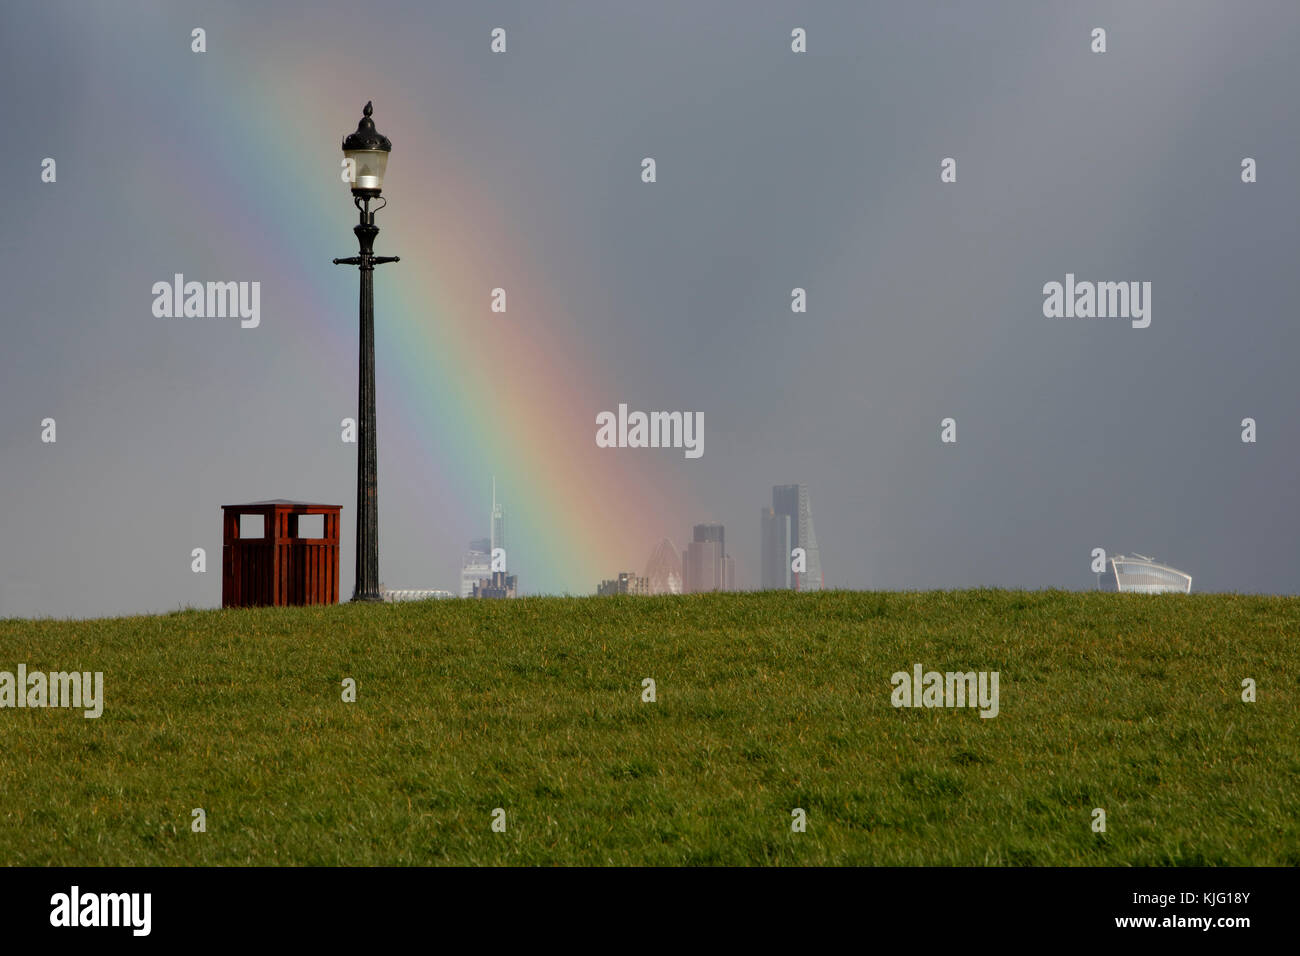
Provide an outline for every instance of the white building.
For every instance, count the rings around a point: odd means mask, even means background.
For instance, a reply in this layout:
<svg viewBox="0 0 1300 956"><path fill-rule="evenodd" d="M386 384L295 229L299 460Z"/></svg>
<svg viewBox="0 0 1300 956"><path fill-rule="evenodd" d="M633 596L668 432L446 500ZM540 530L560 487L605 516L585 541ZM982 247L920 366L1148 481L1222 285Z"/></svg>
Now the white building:
<svg viewBox="0 0 1300 956"><path fill-rule="evenodd" d="M398 602L437 599L447 599L455 596L449 591L436 589L382 589L382 595L385 601L392 602Z"/></svg>
<svg viewBox="0 0 1300 956"><path fill-rule="evenodd" d="M469 598L473 596L474 587L480 580L491 577L491 567L490 554L486 551L472 547L463 558L460 582L460 597Z"/></svg>
<svg viewBox="0 0 1300 956"><path fill-rule="evenodd" d="M1136 554L1132 556L1117 555L1109 560L1115 577L1116 589L1121 592L1159 593L1189 593L1192 579L1190 574L1159 564L1149 557Z"/></svg>

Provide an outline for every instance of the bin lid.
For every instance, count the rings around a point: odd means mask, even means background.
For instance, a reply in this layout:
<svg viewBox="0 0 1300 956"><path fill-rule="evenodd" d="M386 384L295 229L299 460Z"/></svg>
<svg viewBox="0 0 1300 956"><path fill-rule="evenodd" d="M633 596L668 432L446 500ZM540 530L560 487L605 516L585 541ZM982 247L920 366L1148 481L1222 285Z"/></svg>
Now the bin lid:
<svg viewBox="0 0 1300 956"><path fill-rule="evenodd" d="M238 504L221 505L223 509L274 507L284 507L307 508L340 510L342 505L325 504L285 499L269 499L267 500Z"/></svg>

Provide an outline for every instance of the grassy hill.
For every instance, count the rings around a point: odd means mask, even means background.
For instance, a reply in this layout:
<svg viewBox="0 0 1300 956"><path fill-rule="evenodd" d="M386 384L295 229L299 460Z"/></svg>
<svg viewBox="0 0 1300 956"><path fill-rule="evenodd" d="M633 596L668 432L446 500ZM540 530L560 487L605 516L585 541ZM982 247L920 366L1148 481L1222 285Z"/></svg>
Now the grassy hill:
<svg viewBox="0 0 1300 956"><path fill-rule="evenodd" d="M178 613L164 616L84 621L0 620L0 669L103 671L104 716L86 720L79 710L0 709L0 859L9 864L969 864L1122 865L1300 864L1300 599L1219 595L1155 596L1057 592L968 591L915 593L727 594L666 598L560 598ZM975 709L895 709L889 677L918 663L927 670L1000 672L1000 714L983 720ZM206 810L207 833L191 832L191 809ZM1241 701L1242 679L1257 681L1258 702ZM642 702L642 679L656 681L657 702ZM807 812L807 831L790 831L795 807ZM342 680L357 682L356 703L341 700ZM1092 832L1092 810L1107 814L1105 834ZM497 807L506 810L506 833L490 829Z"/></svg>

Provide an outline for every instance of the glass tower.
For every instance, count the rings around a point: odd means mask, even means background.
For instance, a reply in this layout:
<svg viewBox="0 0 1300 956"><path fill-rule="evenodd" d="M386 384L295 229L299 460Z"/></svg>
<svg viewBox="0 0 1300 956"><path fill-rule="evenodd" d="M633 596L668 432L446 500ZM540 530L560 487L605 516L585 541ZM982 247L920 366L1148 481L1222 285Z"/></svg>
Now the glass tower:
<svg viewBox="0 0 1300 956"><path fill-rule="evenodd" d="M808 486L801 484L778 485L773 487L773 513L777 516L787 516L789 523L788 548L784 549L784 565L789 570L791 563L790 551L796 548L803 548L806 554L806 572L790 572L791 583L783 586L799 591L814 591L823 589L824 581L813 523ZM767 534L764 538L764 574L768 569Z"/></svg>

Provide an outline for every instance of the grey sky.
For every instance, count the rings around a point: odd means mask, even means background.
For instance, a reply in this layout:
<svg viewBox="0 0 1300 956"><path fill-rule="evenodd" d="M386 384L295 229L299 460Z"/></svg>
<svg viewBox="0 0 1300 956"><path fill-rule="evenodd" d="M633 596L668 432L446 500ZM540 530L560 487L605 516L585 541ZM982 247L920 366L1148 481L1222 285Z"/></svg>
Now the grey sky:
<svg viewBox="0 0 1300 956"><path fill-rule="evenodd" d="M341 119L303 150L334 151L361 103L419 86L426 100L393 109L394 123L432 122L495 189L512 238L576 305L545 320L588 341L621 391L599 406L703 410L707 452L687 470L692 504L663 523L680 547L694 522L723 521L743 586L758 583L759 514L774 483L808 482L828 587L1091 587L1090 549L1149 553L1194 575L1194 589L1297 593L1300 576L1300 420L1297 309L1300 5L1251 3L371 3L360 18L355 4L116 4L111 12L76 3L7 3L0 12L0 59L10 132L1 167L10 191L2 249L6 296L0 353L0 615L89 616L220 603L218 505L307 486L344 507L343 591L352 591L353 453L334 451L314 433L338 424L298 383L315 374L354 381L355 365L273 329L259 330L256 351L229 330L146 327L148 285L185 261L199 278L268 278L278 266L259 260L239 215L187 226L158 204L155 177L201 190L191 151L240 149L205 123L203 108L239 62L368 46L374 60L284 79L338 91ZM470 538L487 535L489 458L476 500L425 500L422 475L381 470L381 575L390 586L455 588L460 553ZM1070 271L1080 279L1153 283L1153 324L1044 318L1041 287ZM303 261L353 252L344 210L336 234L304 237ZM205 25L214 50L199 70L184 45L189 25ZM487 65L487 30L510 30L509 64ZM439 225L391 220L380 244L401 253L403 235ZM640 155L656 156L660 182L642 190L634 174ZM323 279L354 309L355 273ZM517 500L526 475L498 475L507 506ZM208 547L209 574L190 574L188 551ZM130 146L135 133L173 148L140 156ZM809 29L809 55L788 52L793 26ZM631 540L625 567L639 571L650 545ZM59 158L59 183L40 183L40 158ZM41 445L39 421L58 418L58 445ZM524 588L544 555L516 556ZM957 184L939 184L939 160L957 158ZM1092 27L1108 29L1108 53L1088 52ZM793 286L808 288L809 313L790 313ZM957 419L958 443L940 444L939 421ZM1258 160L1259 182L1240 182L1242 157ZM1242 444L1240 420L1257 419L1259 442ZM266 422L267 411L293 425L287 438ZM404 514L422 515L421 535L402 529ZM222 384L233 365L246 387Z"/></svg>

